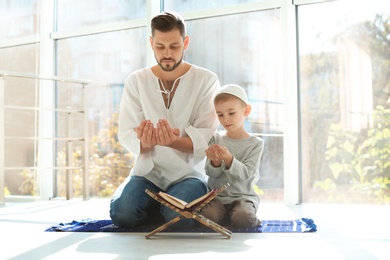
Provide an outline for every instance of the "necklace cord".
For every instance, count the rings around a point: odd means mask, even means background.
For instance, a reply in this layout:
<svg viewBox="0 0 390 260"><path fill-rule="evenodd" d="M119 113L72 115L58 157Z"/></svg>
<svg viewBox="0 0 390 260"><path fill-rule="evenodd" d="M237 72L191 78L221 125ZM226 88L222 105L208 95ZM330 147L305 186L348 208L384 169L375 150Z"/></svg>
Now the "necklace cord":
<svg viewBox="0 0 390 260"><path fill-rule="evenodd" d="M177 78L174 82L171 90L167 90L164 86L163 81L162 83L161 79L158 79L159 84L163 89L164 90L158 89L156 90L161 93L166 95L168 100L167 104L167 108L171 107L170 106L171 100L171 95L177 85L176 82L181 78Z"/></svg>

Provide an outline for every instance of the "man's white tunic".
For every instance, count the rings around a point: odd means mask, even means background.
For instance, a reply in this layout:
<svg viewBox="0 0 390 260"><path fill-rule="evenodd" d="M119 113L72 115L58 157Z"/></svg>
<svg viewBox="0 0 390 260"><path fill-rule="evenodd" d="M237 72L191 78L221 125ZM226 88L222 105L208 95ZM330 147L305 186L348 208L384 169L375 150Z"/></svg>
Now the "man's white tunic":
<svg viewBox="0 0 390 260"><path fill-rule="evenodd" d="M158 79L152 72L150 67L139 70L129 75L126 79L120 107L118 137L121 144L125 149L139 156L130 174L145 177L164 190L170 185L181 180L192 177L207 181L204 172L204 166L205 150L211 137L218 127L218 122L213 103L214 96L220 84L216 75L208 70L194 65L181 77L168 110L166 107L159 86ZM189 136L193 143L193 153L190 154L162 146L155 146L150 153L140 154L140 142L134 129L139 126L143 119L149 120L156 126L159 119L167 119L172 128L180 128L180 136Z"/></svg>

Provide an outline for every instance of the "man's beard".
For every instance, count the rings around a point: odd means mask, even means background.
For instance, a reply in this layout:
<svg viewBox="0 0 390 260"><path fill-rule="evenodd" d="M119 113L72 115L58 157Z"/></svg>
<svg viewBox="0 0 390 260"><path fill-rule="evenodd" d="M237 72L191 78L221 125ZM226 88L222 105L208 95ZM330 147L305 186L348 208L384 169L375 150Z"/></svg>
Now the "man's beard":
<svg viewBox="0 0 390 260"><path fill-rule="evenodd" d="M171 67L165 67L160 63L162 62L157 61L157 58L156 60L158 64L162 70L168 72L172 71L178 67L181 63L183 59L183 55L177 63L176 63Z"/></svg>

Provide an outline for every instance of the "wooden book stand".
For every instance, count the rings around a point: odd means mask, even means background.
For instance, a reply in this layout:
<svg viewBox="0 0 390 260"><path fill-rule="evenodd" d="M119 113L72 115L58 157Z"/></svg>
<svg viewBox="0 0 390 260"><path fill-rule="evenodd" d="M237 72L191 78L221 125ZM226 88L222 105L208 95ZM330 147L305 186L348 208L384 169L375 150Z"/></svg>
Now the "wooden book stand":
<svg viewBox="0 0 390 260"><path fill-rule="evenodd" d="M205 226L210 228L228 238L231 238L231 231L208 219L203 216L204 215L199 214L199 211L212 200L220 193L226 189L229 185L229 183L218 189L205 200L196 205L192 208L188 208L182 209L175 206L168 202L162 198L158 194L153 192L146 189L145 192L154 199L160 203L166 206L180 214L180 215L165 223L152 231L145 236L146 239L150 238L153 235L165 229L171 225L177 222L183 218L192 218L199 222Z"/></svg>

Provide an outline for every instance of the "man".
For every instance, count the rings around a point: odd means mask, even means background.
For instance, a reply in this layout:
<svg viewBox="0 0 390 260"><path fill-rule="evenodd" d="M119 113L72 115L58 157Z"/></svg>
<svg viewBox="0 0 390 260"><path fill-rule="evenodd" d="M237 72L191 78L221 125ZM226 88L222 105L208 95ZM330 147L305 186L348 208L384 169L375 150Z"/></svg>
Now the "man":
<svg viewBox="0 0 390 260"><path fill-rule="evenodd" d="M203 172L205 153L209 140L218 127L218 122L214 111L213 102L214 95L220 86L217 76L213 73L205 69L188 63L183 60L183 55L189 44L189 38L186 34L185 23L179 15L171 12L163 12L152 19L150 43L158 64L132 73L125 81L125 86L120 107L118 137L121 144L129 151L138 155L135 165L126 181L116 191L111 201L110 215L114 224L124 227L133 227L149 223L156 219L163 217L166 222L179 215L174 211L159 204L145 193L145 188L155 192L163 191L185 201L189 202L207 193L206 176ZM177 228L188 227L194 224L193 219L184 219L174 224Z"/></svg>

